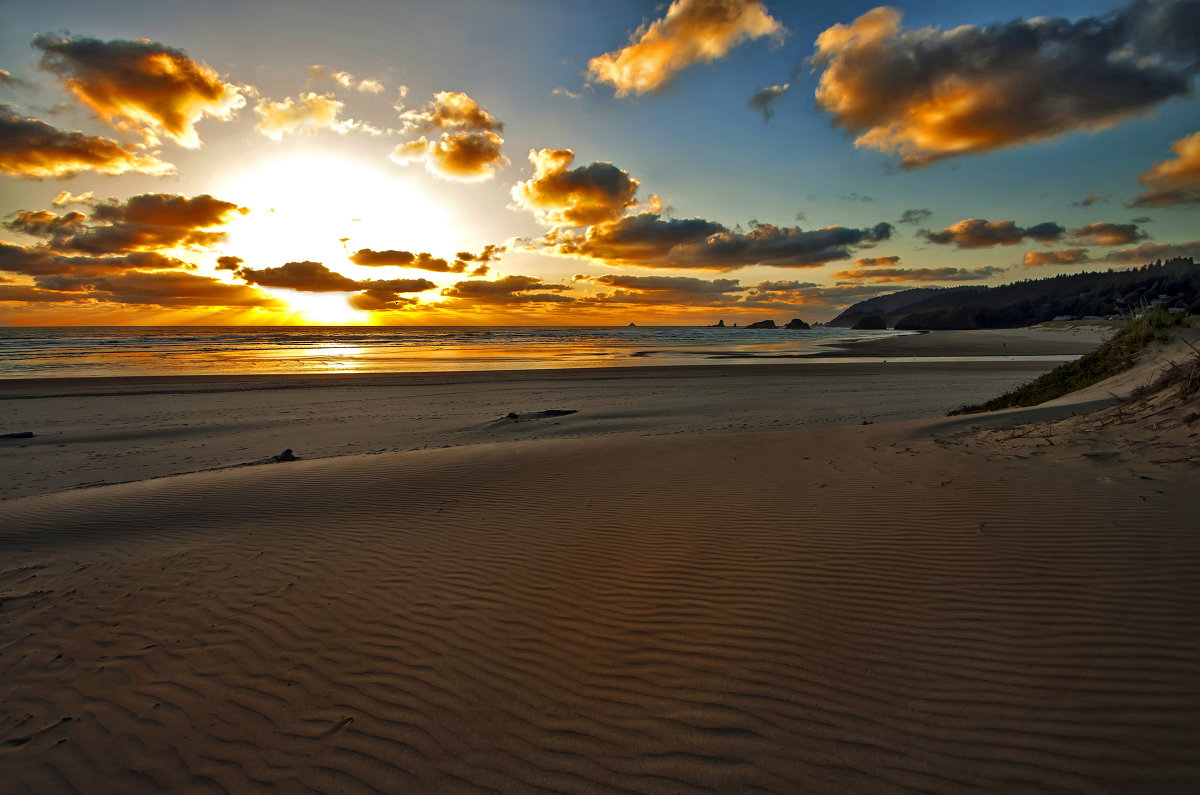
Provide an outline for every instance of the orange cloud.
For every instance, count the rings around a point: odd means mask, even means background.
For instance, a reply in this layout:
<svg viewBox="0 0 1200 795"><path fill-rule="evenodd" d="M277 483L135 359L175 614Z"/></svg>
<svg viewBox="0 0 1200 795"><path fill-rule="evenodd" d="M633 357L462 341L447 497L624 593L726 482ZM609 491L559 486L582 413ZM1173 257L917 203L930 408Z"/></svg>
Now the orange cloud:
<svg viewBox="0 0 1200 795"><path fill-rule="evenodd" d="M401 112L405 132L426 131L443 131L439 140L430 140L425 136L399 144L390 155L390 159L401 165L423 161L429 173L451 180L466 182L486 181L510 162L502 153L503 138L497 132L503 129L502 123L465 93L443 91L435 94L433 100L420 110Z"/></svg>
<svg viewBox="0 0 1200 795"><path fill-rule="evenodd" d="M912 282L959 281L972 281L987 278L1004 271L1002 267L987 266L973 269L955 268L951 267L906 269L902 268L856 269L834 272L834 278L848 280L866 280L878 282L892 282L897 281Z"/></svg>
<svg viewBox="0 0 1200 795"><path fill-rule="evenodd" d="M509 159L500 152L504 140L492 131L443 133L439 141L428 141L424 135L416 140L400 144L391 152L390 159L401 165L424 161L427 170L432 174L448 179L465 182L478 182L491 179L499 169L509 164Z"/></svg>
<svg viewBox="0 0 1200 795"><path fill-rule="evenodd" d="M921 167L943 158L1020 145L1082 129L1100 129L1141 114L1170 99L1189 95L1197 61L1180 29L1195 29L1196 8L1185 0L1169 0L1159 3L1133 3L1117 14L1071 21L1060 18L1039 18L981 27L966 25L946 31L930 27L902 31L900 11L887 7L875 8L848 25L838 23L818 36L812 64L822 70L816 95L819 106L833 114L835 123L858 134L856 145L900 154L904 167Z"/></svg>
<svg viewBox="0 0 1200 795"><path fill-rule="evenodd" d="M136 130L153 142L162 133L183 147L196 148L201 144L194 125L207 115L227 120L246 103L238 86L223 82L215 70L190 58L182 51L145 39L136 41L116 40L107 42L87 37L65 38L44 33L34 38L33 45L42 51L41 66L58 75L70 92L103 119L122 129Z"/></svg>
<svg viewBox="0 0 1200 795"><path fill-rule="evenodd" d="M1148 188L1133 201L1134 206L1155 207L1200 203L1200 131L1175 142L1172 146L1176 158L1155 163L1153 167L1139 176L1140 182Z"/></svg>
<svg viewBox="0 0 1200 795"><path fill-rule="evenodd" d="M931 243L942 245L954 244L959 248L989 248L999 245L1004 246L1017 244L1028 238L1047 243L1060 239L1066 232L1065 228L1053 222L1045 222L1026 228L1019 227L1012 220L990 221L983 219L973 218L963 220L936 232L924 229L918 231L918 235Z"/></svg>
<svg viewBox="0 0 1200 795"><path fill-rule="evenodd" d="M665 87L679 72L696 62L711 62L723 57L735 46L747 39L755 39L770 35L781 36L784 32L782 25L768 14L762 3L755 0L675 0L661 19L640 27L631 35L629 44L623 48L589 59L588 80L614 85L617 96L646 93Z"/></svg>
<svg viewBox="0 0 1200 795"><path fill-rule="evenodd" d="M512 196L517 207L533 211L542 223L554 225L585 226L616 219L636 204L634 197L640 183L626 172L608 162L598 162L568 170L575 153L566 149L530 150L529 159L534 167L534 175L528 180L518 182L512 189Z"/></svg>
<svg viewBox="0 0 1200 795"><path fill-rule="evenodd" d="M16 115L9 106L0 105L0 172L13 176L31 178L67 178L86 172L114 175L135 172L158 176L174 173L174 166L152 155L130 151L111 139L60 130L40 120Z"/></svg>
<svg viewBox="0 0 1200 795"><path fill-rule="evenodd" d="M1114 246L1119 245L1125 245L1147 237L1146 233L1140 230L1136 224L1119 224L1104 222L1097 222L1069 230L1073 241L1086 245Z"/></svg>
<svg viewBox="0 0 1200 795"><path fill-rule="evenodd" d="M1110 252L1096 260L1130 264L1144 264L1153 262L1158 259L1167 260L1177 258L1200 258L1200 239L1190 242L1175 244L1161 244L1145 243L1139 246Z"/></svg>
<svg viewBox="0 0 1200 795"><path fill-rule="evenodd" d="M405 124L405 132L440 130L459 131L488 131L499 132L503 130L503 124L495 117L465 93L442 91L434 94L433 99L420 110L412 110L401 112L400 117Z"/></svg>
<svg viewBox="0 0 1200 795"><path fill-rule="evenodd" d="M57 207L73 204L88 204L94 200L94 195L93 191L87 191L78 195L72 195L68 190L63 190L50 202Z"/></svg>
<svg viewBox="0 0 1200 795"><path fill-rule="evenodd" d="M901 258L898 256L892 255L890 256L870 257L858 258L853 261L854 266L859 268L876 267L894 267L899 263Z"/></svg>
<svg viewBox="0 0 1200 795"><path fill-rule="evenodd" d="M1023 265L1027 267L1075 265L1090 261L1090 256L1086 248L1072 248L1056 251L1026 251L1023 260Z"/></svg>
<svg viewBox="0 0 1200 795"><path fill-rule="evenodd" d="M30 276L62 275L66 274L82 276L106 274L130 270L186 270L196 268L191 263L155 252L133 252L112 256L94 256L61 254L43 246L33 247L17 245L0 241L0 271Z"/></svg>

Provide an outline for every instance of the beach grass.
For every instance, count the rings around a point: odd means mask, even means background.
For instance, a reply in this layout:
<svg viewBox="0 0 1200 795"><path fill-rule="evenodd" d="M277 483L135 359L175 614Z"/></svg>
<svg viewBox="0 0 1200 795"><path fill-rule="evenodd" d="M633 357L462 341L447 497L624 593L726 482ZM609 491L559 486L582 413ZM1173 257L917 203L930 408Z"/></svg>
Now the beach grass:
<svg viewBox="0 0 1200 795"><path fill-rule="evenodd" d="M965 405L948 413L952 416L993 411L1007 408L1035 406L1092 385L1127 370L1134 365L1140 352L1153 342L1168 340L1170 330L1183 322L1183 318L1171 314L1163 308L1155 308L1130 321L1109 340L1093 351L984 403Z"/></svg>

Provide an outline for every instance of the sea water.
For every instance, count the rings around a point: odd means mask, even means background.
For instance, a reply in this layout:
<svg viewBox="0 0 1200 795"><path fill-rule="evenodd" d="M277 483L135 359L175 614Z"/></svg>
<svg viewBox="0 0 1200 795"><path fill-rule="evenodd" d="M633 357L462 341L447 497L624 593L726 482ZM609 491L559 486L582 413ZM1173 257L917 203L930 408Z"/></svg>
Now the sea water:
<svg viewBox="0 0 1200 795"><path fill-rule="evenodd" d="M283 327L0 327L0 379L74 377L365 373L605 367L622 366L786 362L821 353L832 342L885 335L896 332L862 332L820 327L811 330L753 329L730 327Z"/></svg>

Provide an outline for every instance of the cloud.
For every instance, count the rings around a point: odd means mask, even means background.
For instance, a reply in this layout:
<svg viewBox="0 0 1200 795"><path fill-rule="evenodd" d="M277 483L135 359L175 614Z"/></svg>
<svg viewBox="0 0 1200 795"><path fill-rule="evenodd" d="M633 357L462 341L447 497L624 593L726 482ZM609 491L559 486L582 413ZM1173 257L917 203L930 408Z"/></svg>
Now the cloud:
<svg viewBox="0 0 1200 795"><path fill-rule="evenodd" d="M467 252L458 252L453 263L424 252L415 254L409 251L360 249L347 258L356 265L372 267L396 266L443 273L464 273L475 264L471 275L484 275L488 270L486 263L499 259L499 254L506 250L504 246L489 244L478 254Z"/></svg>
<svg viewBox="0 0 1200 795"><path fill-rule="evenodd" d="M774 115L773 105L786 94L790 87L789 83L759 89L751 98L748 104L750 108L762 114L764 121L769 121Z"/></svg>
<svg viewBox="0 0 1200 795"><path fill-rule="evenodd" d="M0 69L0 86L11 88L28 89L33 87L31 83L20 78L14 77L8 70Z"/></svg>
<svg viewBox="0 0 1200 795"><path fill-rule="evenodd" d="M442 131L439 139L431 140L424 136L397 145L390 155L391 160L401 165L423 161L428 172L442 178L465 182L487 181L511 161L500 151L504 141L498 133L504 128L500 121L465 93L441 91L421 109L405 111L400 114L405 133Z"/></svg>
<svg viewBox="0 0 1200 795"><path fill-rule="evenodd" d="M84 172L112 175L135 172L158 176L174 173L174 165L159 160L156 156L129 150L111 139L60 130L40 120L17 115L10 106L0 104L0 171L10 176L30 178L68 178Z"/></svg>
<svg viewBox="0 0 1200 795"><path fill-rule="evenodd" d="M459 92L442 91L434 94L433 99L421 109L405 111L399 115L404 124L404 131L409 133L419 131L484 131L501 132L504 126L500 121L465 93Z"/></svg>
<svg viewBox="0 0 1200 795"><path fill-rule="evenodd" d="M723 57L735 46L745 40L771 36L781 37L785 31L782 25L768 14L762 3L755 0L674 0L663 18L641 26L631 35L629 44L622 48L590 59L587 74L589 80L612 85L618 97L655 91L667 86L677 74L696 62L712 62Z"/></svg>
<svg viewBox="0 0 1200 795"><path fill-rule="evenodd" d="M283 288L309 292L350 292L360 289L358 281L330 270L321 263L312 261L287 262L279 267L257 269L242 267L237 269L236 274L248 283L266 287Z"/></svg>
<svg viewBox="0 0 1200 795"><path fill-rule="evenodd" d="M409 299L400 300L398 293L423 292L434 288L438 285L426 279L355 280L331 270L318 261L287 262L279 267L257 269L242 267L236 268L236 275L248 283L264 287L283 288L306 292L356 292L363 291L370 293L352 304L361 309L376 311L399 308L412 303Z"/></svg>
<svg viewBox="0 0 1200 795"><path fill-rule="evenodd" d="M94 191L87 191L78 195L74 195L66 190L62 190L51 202L54 206L59 207L74 204L88 204L94 201Z"/></svg>
<svg viewBox="0 0 1200 795"><path fill-rule="evenodd" d="M954 244L959 248L989 248L999 245L1015 245L1026 239L1033 239L1046 244L1060 239L1066 232L1065 228L1053 222L1045 222L1025 228L1019 227L1011 220L993 221L973 218L960 221L937 232L925 229L919 230L917 234L929 242L940 245Z"/></svg>
<svg viewBox="0 0 1200 795"><path fill-rule="evenodd" d="M1091 194L1077 202L1071 203L1076 206L1088 207L1096 203L1109 201L1109 195Z"/></svg>
<svg viewBox="0 0 1200 795"><path fill-rule="evenodd" d="M576 298L560 294L571 289L569 285L546 283L535 277L519 275L514 275L491 281L462 281L442 290L440 295L474 304L503 305L537 303L574 303Z"/></svg>
<svg viewBox="0 0 1200 795"><path fill-rule="evenodd" d="M363 93L372 94L378 94L384 92L384 86L380 80L373 78L367 78L359 79L347 71L341 70L331 70L321 65L313 65L309 67L309 72L314 78L324 80L331 80L345 88L356 90Z"/></svg>
<svg viewBox="0 0 1200 795"><path fill-rule="evenodd" d="M933 215L931 210L924 208L911 208L903 211L898 223L917 225L925 223L932 219Z"/></svg>
<svg viewBox="0 0 1200 795"><path fill-rule="evenodd" d="M1175 157L1169 160L1157 162L1150 169L1139 176L1140 182L1148 188L1133 201L1133 206L1158 207L1200 203L1200 131L1175 142L1172 146Z"/></svg>
<svg viewBox="0 0 1200 795"><path fill-rule="evenodd" d="M194 125L206 116L227 120L246 103L238 86L223 82L215 70L190 58L181 50L148 40L129 41L123 40L104 41L86 37L67 38L44 33L33 38L33 46L42 51L41 67L59 76L68 90L102 119L124 130L138 131L149 140L156 142L158 135L165 135L183 147L196 148L201 144Z"/></svg>
<svg viewBox="0 0 1200 795"><path fill-rule="evenodd" d="M969 281L984 279L1004 271L1003 267L988 266L971 269L948 267L906 269L902 268L856 269L834 272L834 278L849 280L867 280L879 282L903 281L908 282Z"/></svg>
<svg viewBox="0 0 1200 795"><path fill-rule="evenodd" d="M591 227L583 234L553 230L540 240L540 245L556 254L604 261L610 265L727 271L753 265L784 267L812 267L851 257L851 246L866 246L888 239L892 231L891 225L884 223L862 229L835 227L806 231L799 228L759 224L747 233L733 231L718 223L701 219L665 219L657 212L645 212Z"/></svg>
<svg viewBox="0 0 1200 795"><path fill-rule="evenodd" d="M1071 20L1041 17L981 27L966 25L947 30L930 27L902 31L899 10L887 7L874 8L850 24L837 24L819 35L812 64L822 70L816 95L818 106L833 114L835 123L857 134L856 145L899 154L905 168L923 167L942 158L985 152L1025 144L1075 131L1100 129L1143 114L1169 99L1188 96L1199 65L1195 33L1200 7L1194 0L1139 0L1112 15Z"/></svg>
<svg viewBox="0 0 1200 795"><path fill-rule="evenodd" d="M429 173L448 179L465 182L479 182L491 179L499 169L509 164L509 159L500 152L504 140L492 131L443 133L439 141L430 141L424 136L397 146L390 155L390 159L400 165L423 161Z"/></svg>
<svg viewBox="0 0 1200 795"><path fill-rule="evenodd" d="M589 304L658 305L703 306L730 306L743 299L741 295L750 289L735 279L720 279L708 280L689 277L637 276L608 274L596 277L587 277L585 280L614 289L581 298L581 302Z"/></svg>
<svg viewBox="0 0 1200 795"><path fill-rule="evenodd" d="M540 222L550 225L587 226L619 218L637 202L634 197L640 183L625 171L608 162L595 162L569 170L575 154L569 149L530 150L529 159L534 167L534 175L528 180L518 182L511 190L516 207L534 212Z"/></svg>
<svg viewBox="0 0 1200 795"><path fill-rule="evenodd" d="M1027 267L1054 266L1066 266L1080 264L1090 261L1090 256L1088 250L1084 248L1072 248L1055 251L1028 251L1024 254L1023 265Z"/></svg>
<svg viewBox="0 0 1200 795"><path fill-rule="evenodd" d="M217 261L216 270L222 270L237 271L245 261L240 257L229 255L217 257Z"/></svg>
<svg viewBox="0 0 1200 795"><path fill-rule="evenodd" d="M43 246L23 246L0 241L0 270L30 276L60 275L67 274L83 276L105 274L131 270L187 270L196 268L191 263L155 252L132 252L119 255L98 257L94 256L61 254Z"/></svg>
<svg viewBox="0 0 1200 795"><path fill-rule="evenodd" d="M34 281L38 292L19 298L14 295L10 300L43 301L82 300L129 304L148 304L164 306L217 306L272 307L283 306L282 302L243 285L230 285L208 277L186 272L159 272L127 271L110 275L98 276L59 275L40 277Z"/></svg>
<svg viewBox="0 0 1200 795"><path fill-rule="evenodd" d="M1182 257L1200 258L1200 240L1177 244L1163 244L1145 243L1136 247L1117 250L1106 254L1094 261L1122 263L1139 265L1153 262L1160 259L1167 260Z"/></svg>
<svg viewBox="0 0 1200 795"><path fill-rule="evenodd" d="M1087 245L1114 246L1129 244L1147 237L1146 233L1140 230L1136 224L1119 224L1103 222L1097 222L1070 230L1071 242Z"/></svg>
<svg viewBox="0 0 1200 795"><path fill-rule="evenodd" d="M136 251L150 251L180 247L197 248L209 247L225 239L225 232L218 229L249 210L205 194L190 198L173 194L139 194L122 203L96 204L88 217L75 211L61 216L47 211L19 212L4 224L9 229L48 239L48 245L57 251L102 255Z"/></svg>
<svg viewBox="0 0 1200 795"><path fill-rule="evenodd" d="M310 92L300 94L297 99L288 98L277 102L263 100L253 108L259 119L254 129L273 140L280 141L284 135L302 132L312 132L323 129L334 129L344 133L348 129L337 119L344 104L331 95Z"/></svg>
<svg viewBox="0 0 1200 795"><path fill-rule="evenodd" d="M901 258L898 256L892 255L890 256L870 257L858 258L853 261L854 266L859 268L880 267L894 267L899 263Z"/></svg>

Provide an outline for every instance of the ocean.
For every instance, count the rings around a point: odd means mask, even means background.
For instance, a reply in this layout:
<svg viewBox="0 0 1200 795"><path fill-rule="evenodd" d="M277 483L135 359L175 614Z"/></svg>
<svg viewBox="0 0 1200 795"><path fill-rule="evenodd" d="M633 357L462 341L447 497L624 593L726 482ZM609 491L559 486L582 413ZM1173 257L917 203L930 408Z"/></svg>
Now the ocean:
<svg viewBox="0 0 1200 795"><path fill-rule="evenodd" d="M698 327L240 327L137 327L0 327L0 379L80 377L425 372L702 364L732 364L795 361L797 357L818 354L829 342L894 334L819 327L807 331Z"/></svg>

